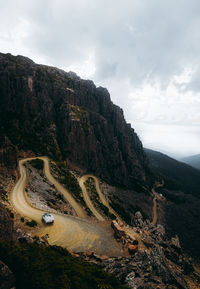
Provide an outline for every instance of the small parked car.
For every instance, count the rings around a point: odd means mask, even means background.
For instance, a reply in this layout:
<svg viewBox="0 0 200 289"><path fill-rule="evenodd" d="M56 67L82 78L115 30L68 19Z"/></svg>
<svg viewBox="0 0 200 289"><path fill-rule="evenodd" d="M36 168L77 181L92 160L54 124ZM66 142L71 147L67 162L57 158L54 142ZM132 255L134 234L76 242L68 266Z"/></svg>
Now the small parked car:
<svg viewBox="0 0 200 289"><path fill-rule="evenodd" d="M42 216L42 221L46 224L53 224L54 222L54 216L50 213L44 213Z"/></svg>

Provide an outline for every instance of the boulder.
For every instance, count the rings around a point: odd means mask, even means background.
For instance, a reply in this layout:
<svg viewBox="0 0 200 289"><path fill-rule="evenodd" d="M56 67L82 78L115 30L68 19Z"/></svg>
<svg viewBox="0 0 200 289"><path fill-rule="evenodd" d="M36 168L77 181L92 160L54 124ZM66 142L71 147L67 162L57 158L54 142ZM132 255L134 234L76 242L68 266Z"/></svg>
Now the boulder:
<svg viewBox="0 0 200 289"><path fill-rule="evenodd" d="M125 232L116 221L112 221L111 226L113 229L115 233L115 237L118 239L119 239L126 236Z"/></svg>
<svg viewBox="0 0 200 289"><path fill-rule="evenodd" d="M143 217L140 211L137 211L135 214L135 223L137 227L138 225L138 227L142 228L144 224L143 219Z"/></svg>
<svg viewBox="0 0 200 289"><path fill-rule="evenodd" d="M135 253L138 249L138 245L129 245L128 248L128 250L131 255Z"/></svg>
<svg viewBox="0 0 200 289"><path fill-rule="evenodd" d="M104 255L101 255L100 258L103 262L104 261L108 259L108 256Z"/></svg>
<svg viewBox="0 0 200 289"><path fill-rule="evenodd" d="M176 236L171 238L171 246L176 250L180 251L181 249L180 241L177 235Z"/></svg>
<svg viewBox="0 0 200 289"><path fill-rule="evenodd" d="M94 253L92 251L88 251L87 253L86 251L86 256L90 258L92 257Z"/></svg>

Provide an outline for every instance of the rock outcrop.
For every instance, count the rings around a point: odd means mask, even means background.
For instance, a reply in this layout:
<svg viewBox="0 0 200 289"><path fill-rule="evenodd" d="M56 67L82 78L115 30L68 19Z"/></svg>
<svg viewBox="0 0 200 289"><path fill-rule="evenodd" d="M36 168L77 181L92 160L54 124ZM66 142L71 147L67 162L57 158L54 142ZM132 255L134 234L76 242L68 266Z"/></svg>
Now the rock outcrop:
<svg viewBox="0 0 200 289"><path fill-rule="evenodd" d="M9 215L9 214L5 207L0 203L0 241L8 242L9 241L14 241L15 237L15 233L13 223L13 221Z"/></svg>
<svg viewBox="0 0 200 289"><path fill-rule="evenodd" d="M50 156L50 158L67 160L81 168L85 172L92 172L110 183L121 185L132 188L141 188L142 185L151 186L151 181L146 157L141 143L138 137L130 125L126 123L123 115L123 111L110 100L110 95L106 89L101 87L96 87L92 81L81 79L73 73L67 73L61 70L55 68L42 65L38 65L29 59L21 56L15 57L9 54L0 54L0 94L1 98L0 107L1 121L0 125L1 135L5 138L6 135L13 144L24 150L31 150L37 154L45 154Z"/></svg>
<svg viewBox="0 0 200 289"><path fill-rule="evenodd" d="M118 222L114 220L113 222L112 220L111 227L113 228L115 237L117 239L119 239L125 236L125 232L124 229L122 229L118 223L116 223Z"/></svg>
<svg viewBox="0 0 200 289"><path fill-rule="evenodd" d="M89 254L80 252L72 255L80 257L88 261L98 264L107 271L116 275L120 279L122 283L133 289L151 289L160 288L164 289L168 288L181 289L198 288L200 277L199 272L194 269L191 259L184 254L181 247L178 236L173 237L170 239L166 236L164 228L160 225L156 226L152 225L148 219L144 221L139 211L135 215L136 223L139 219L138 226L131 228L138 233L138 239L143 242L143 246L138 246L136 240L128 245L128 251L131 256L114 258L105 258L102 256L98 256L92 252L89 252ZM112 229L116 230L117 225L115 224Z"/></svg>
<svg viewBox="0 0 200 289"><path fill-rule="evenodd" d="M12 170L16 168L17 166L17 147L13 145L9 139L5 136L1 136L0 139L0 168L5 168L9 170L10 169Z"/></svg>

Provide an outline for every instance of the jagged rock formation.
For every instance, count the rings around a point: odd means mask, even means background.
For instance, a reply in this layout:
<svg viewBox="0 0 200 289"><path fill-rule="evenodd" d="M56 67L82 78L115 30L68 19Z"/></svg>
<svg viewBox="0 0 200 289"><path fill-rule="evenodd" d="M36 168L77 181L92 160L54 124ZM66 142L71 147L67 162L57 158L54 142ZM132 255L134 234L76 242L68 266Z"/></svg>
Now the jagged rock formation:
<svg viewBox="0 0 200 289"><path fill-rule="evenodd" d="M149 186L151 183L147 161L142 145L138 137L130 125L125 122L122 110L111 102L109 93L105 88L99 87L97 89L92 81L81 79L73 73L67 73L61 70L55 68L42 65L38 65L29 59L21 56L15 57L9 54L0 54L0 94L1 100L0 111L1 117L0 130L3 137L7 136L13 144L24 150L31 150L39 154L46 154L54 158L67 160L73 164L77 165L85 171L90 171L103 178L108 182L129 187L144 185Z"/></svg>

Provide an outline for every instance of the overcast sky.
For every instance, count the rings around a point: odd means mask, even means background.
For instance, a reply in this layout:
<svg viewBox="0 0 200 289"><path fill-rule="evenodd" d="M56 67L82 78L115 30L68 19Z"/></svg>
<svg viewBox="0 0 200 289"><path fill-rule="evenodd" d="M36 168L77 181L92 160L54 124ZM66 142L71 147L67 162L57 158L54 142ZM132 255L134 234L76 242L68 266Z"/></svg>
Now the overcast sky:
<svg viewBox="0 0 200 289"><path fill-rule="evenodd" d="M57 66L67 71L72 70L82 77L92 79L98 85L107 87L110 92L112 100L123 108L126 120L131 123L146 147L169 153L174 156L184 156L200 153L200 0L64 0L0 0L0 51L5 53L9 52L15 55L19 54L28 56L36 62Z"/></svg>

